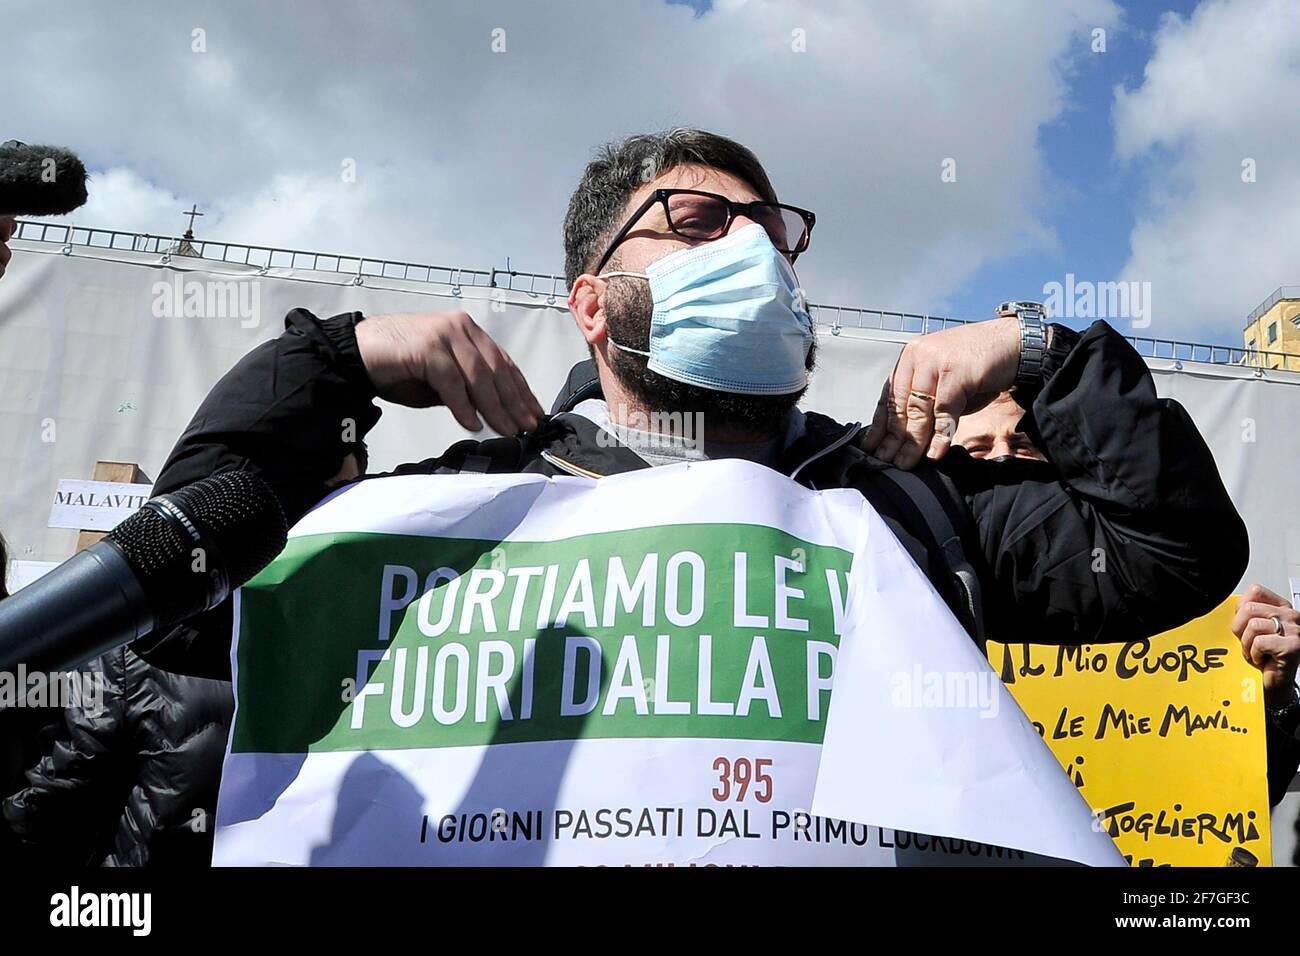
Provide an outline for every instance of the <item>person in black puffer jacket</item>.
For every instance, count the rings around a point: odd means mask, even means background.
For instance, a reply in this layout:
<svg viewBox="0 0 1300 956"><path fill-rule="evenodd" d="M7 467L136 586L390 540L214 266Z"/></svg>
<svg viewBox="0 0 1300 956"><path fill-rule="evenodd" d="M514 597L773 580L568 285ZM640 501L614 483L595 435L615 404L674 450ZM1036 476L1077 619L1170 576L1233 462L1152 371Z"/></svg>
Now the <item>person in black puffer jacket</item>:
<svg viewBox="0 0 1300 956"><path fill-rule="evenodd" d="M24 771L33 765L48 748L54 733L62 719L62 708L55 706L8 706L0 699L0 796L11 793L23 786L25 781ZM0 823L0 867L7 867L25 860L27 856L4 826ZM8 597L6 573L8 568L6 542L0 534L0 602ZM0 223L0 237L4 231Z"/></svg>
<svg viewBox="0 0 1300 956"><path fill-rule="evenodd" d="M218 789L234 704L229 680L174 673L149 664L127 646L104 654L83 667L98 691L63 709L61 726L37 764L26 773L27 786L0 803L0 860L111 866L205 867L210 864ZM320 489L322 494L363 474L369 460L365 443L359 443L335 476Z"/></svg>
<svg viewBox="0 0 1300 956"><path fill-rule="evenodd" d="M176 675L151 666L125 646L108 653L85 665L103 693L86 695L78 703L64 708L63 723L49 752L26 774L28 786L3 801L2 816L15 838L45 860L62 859L94 866L206 867L210 862L217 795L227 735L233 712L233 698L229 681Z"/></svg>

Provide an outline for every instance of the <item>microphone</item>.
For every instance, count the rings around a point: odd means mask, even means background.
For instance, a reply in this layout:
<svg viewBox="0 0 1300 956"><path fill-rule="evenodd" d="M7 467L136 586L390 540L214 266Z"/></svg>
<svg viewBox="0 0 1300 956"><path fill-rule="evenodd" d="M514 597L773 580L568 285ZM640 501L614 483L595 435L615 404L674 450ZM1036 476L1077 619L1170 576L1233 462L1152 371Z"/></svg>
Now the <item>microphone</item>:
<svg viewBox="0 0 1300 956"><path fill-rule="evenodd" d="M85 204L87 199L85 166L73 153L60 147L24 144L13 140L0 144L0 216L49 216L69 213Z"/></svg>
<svg viewBox="0 0 1300 956"><path fill-rule="evenodd" d="M15 672L20 664L28 671L70 670L105 652L214 607L271 562L287 542L287 522L277 498L266 482L250 472L228 471L204 478L175 492L154 497L97 542L0 603L0 671Z"/></svg>

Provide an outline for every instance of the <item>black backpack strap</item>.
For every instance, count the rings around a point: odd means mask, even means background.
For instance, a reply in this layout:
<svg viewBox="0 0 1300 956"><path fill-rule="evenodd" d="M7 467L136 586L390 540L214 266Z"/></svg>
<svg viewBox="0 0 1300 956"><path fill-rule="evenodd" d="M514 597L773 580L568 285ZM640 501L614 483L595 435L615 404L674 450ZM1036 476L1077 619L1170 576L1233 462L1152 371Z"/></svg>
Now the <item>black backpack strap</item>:
<svg viewBox="0 0 1300 956"><path fill-rule="evenodd" d="M574 365L569 373L565 384L556 397L551 410L551 415L557 415L571 410L584 399L601 397L602 392L594 361L584 360Z"/></svg>
<svg viewBox="0 0 1300 956"><path fill-rule="evenodd" d="M968 555L961 532L968 522L966 503L946 478L927 463L916 471L905 471L871 458L850 442L809 463L801 475L801 482L815 488L854 487L867 497L912 557L927 574L973 638L983 647L986 637L985 610L977 566ZM823 433L824 442L831 420L808 412L808 423ZM948 581L937 580L946 571Z"/></svg>
<svg viewBox="0 0 1300 956"><path fill-rule="evenodd" d="M895 468L887 468L878 472L903 490L916 507L940 548L944 561L960 588L975 631L974 635L982 647L985 640L984 611L979 577L974 566L967 556L962 540L937 490L915 473Z"/></svg>

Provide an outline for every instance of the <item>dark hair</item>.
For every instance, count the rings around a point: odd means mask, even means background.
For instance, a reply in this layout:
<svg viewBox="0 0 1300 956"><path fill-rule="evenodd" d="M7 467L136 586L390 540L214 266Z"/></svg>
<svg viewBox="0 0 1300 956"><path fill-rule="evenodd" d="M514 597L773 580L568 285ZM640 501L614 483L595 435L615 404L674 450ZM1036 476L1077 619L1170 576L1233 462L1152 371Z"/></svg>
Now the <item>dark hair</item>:
<svg viewBox="0 0 1300 956"><path fill-rule="evenodd" d="M752 151L731 139L699 129L677 127L661 133L633 135L619 142L604 144L589 164L570 200L563 224L566 280L570 285L590 266L619 227L629 198L643 185L670 169L689 164L701 165L730 173L744 180L766 201L777 202L777 196L764 169Z"/></svg>

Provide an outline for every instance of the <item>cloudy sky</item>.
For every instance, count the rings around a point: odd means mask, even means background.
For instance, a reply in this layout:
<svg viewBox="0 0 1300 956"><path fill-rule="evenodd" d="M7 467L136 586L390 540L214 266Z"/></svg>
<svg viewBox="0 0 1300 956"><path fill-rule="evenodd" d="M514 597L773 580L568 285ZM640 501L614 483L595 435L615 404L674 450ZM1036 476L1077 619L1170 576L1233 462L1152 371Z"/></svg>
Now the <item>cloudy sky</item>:
<svg viewBox="0 0 1300 956"><path fill-rule="evenodd" d="M784 199L819 212L813 247L799 266L813 301L984 318L1003 297L1042 298L1045 282L1150 282L1151 321L1141 334L1238 344L1245 314L1279 285L1300 283L1300 4L1291 0L1218 0L1123 3L1106 0L816 0L588 0L298 2L60 3L53 0L0 0L7 52L0 137L72 146L93 170L92 201L73 218L80 224L174 235L192 202L207 213L196 228L203 238L471 267L561 272L559 220L593 145L632 132L686 123L724 132L756 149Z"/></svg>

